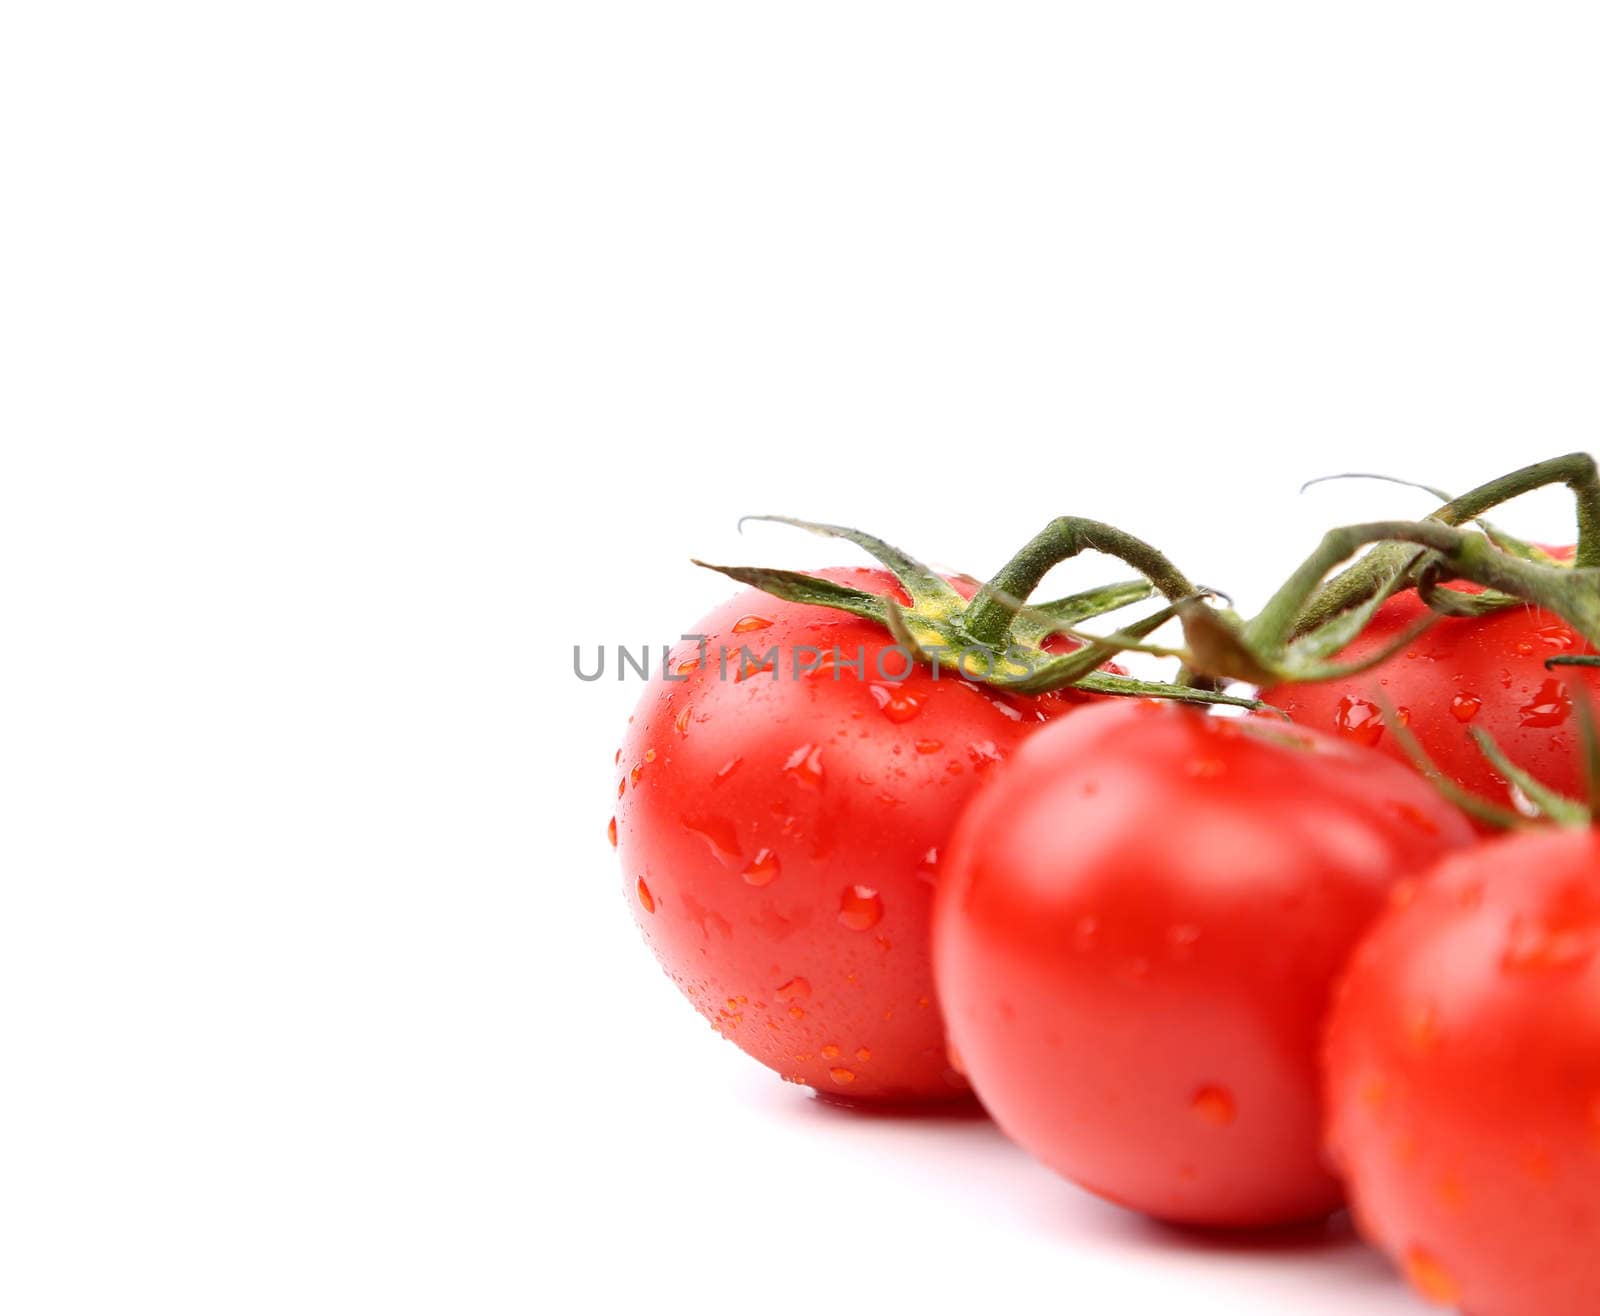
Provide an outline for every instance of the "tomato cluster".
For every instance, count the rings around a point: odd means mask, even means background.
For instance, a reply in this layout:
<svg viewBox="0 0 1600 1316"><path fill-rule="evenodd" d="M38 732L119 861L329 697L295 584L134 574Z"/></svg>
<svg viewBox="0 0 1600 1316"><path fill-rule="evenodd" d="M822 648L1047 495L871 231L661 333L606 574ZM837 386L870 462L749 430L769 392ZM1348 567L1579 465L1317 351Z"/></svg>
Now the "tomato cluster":
<svg viewBox="0 0 1600 1316"><path fill-rule="evenodd" d="M1592 1316L1600 1307L1600 835L1588 826L1542 826L1492 840L1481 831L1588 788L1596 755L1585 710L1595 681L1586 547L1573 570L1545 552L1420 527L1353 536L1382 546L1365 560L1371 587L1349 572L1292 614L1277 600L1256 622L1237 626L1134 540L1120 550L1170 599L1167 609L1105 644L1086 640L1074 623L1094 610L1070 599L1031 612L1021 605L1049 557L982 588L935 578L881 542L846 531L895 570L727 571L759 586L730 599L664 658L619 750L612 828L634 917L664 968L715 1029L784 1077L843 1104L979 1101L1010 1136L1064 1176L1111 1200L1176 1224L1253 1228L1317 1219L1349 1203L1361 1229L1428 1298L1484 1316ZM1104 661L1176 615L1195 639L1185 684L1147 688ZM980 637L970 648L995 653L995 619L1045 679L999 680L1000 669L941 654L936 639ZM1230 661L1255 676L1260 700L1224 695ZM1086 539L1074 525L1030 546ZM1138 595L1123 585L1098 600L1115 607ZM1218 715L1222 702L1252 703L1252 716Z"/></svg>

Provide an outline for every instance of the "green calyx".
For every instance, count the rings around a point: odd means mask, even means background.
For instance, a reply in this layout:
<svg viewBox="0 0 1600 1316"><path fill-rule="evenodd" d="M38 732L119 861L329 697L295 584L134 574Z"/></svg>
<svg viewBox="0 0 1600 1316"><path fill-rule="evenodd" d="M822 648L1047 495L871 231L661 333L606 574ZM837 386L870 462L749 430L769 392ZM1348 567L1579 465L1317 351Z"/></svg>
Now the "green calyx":
<svg viewBox="0 0 1600 1316"><path fill-rule="evenodd" d="M1062 517L1052 521L968 601L949 582L913 557L875 537L844 527L768 515L744 520L772 521L857 544L894 573L911 602L907 607L894 599L795 571L695 563L785 600L835 609L882 624L914 659L971 681L1029 694L1069 687L1100 694L1140 696L1256 708L1257 702L1197 685L1137 680L1097 670L1106 662L1127 650L1181 657L1186 656L1146 640L1162 624L1197 608L1210 611L1204 601L1212 592L1192 585L1159 551L1114 527L1081 518ZM1052 567L1088 549L1113 555L1142 573L1142 579L1123 581L1037 605L1026 601ZM1164 606L1106 636L1085 635L1078 625L1158 593L1167 597ZM1057 634L1076 640L1080 646L1066 654L1048 652L1044 643Z"/></svg>
<svg viewBox="0 0 1600 1316"><path fill-rule="evenodd" d="M1481 616L1518 603L1529 603L1563 618L1590 643L1600 648L1600 474L1592 457L1581 452L1524 467L1454 499L1422 485L1445 502L1423 521L1385 521L1347 526L1329 532L1256 617L1247 622L1215 609L1190 610L1183 616L1192 669L1218 680L1244 680L1259 686L1334 679L1375 667L1409 646L1439 618ZM1555 483L1570 487L1577 503L1577 546L1570 564L1483 521L1483 513L1514 496ZM1412 628L1358 662L1340 662L1337 655L1362 633L1379 607L1397 592L1414 588L1429 610ZM1472 581L1484 592L1470 593L1446 585L1451 580ZM1371 550L1337 575L1336 569L1367 547Z"/></svg>

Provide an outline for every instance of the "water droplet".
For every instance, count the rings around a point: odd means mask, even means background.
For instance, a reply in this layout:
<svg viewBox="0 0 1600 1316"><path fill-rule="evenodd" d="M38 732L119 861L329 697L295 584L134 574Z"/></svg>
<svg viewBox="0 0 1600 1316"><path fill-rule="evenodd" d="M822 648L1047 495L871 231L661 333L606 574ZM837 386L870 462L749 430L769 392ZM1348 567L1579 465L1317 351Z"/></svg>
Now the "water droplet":
<svg viewBox="0 0 1600 1316"><path fill-rule="evenodd" d="M880 711L893 723L905 723L917 715L921 707L921 700L918 695L899 686L892 687L874 684L869 687L869 692Z"/></svg>
<svg viewBox="0 0 1600 1316"><path fill-rule="evenodd" d="M657 756L654 748L648 748L644 755L644 762L649 763L654 762Z"/></svg>
<svg viewBox="0 0 1600 1316"><path fill-rule="evenodd" d="M826 1044L820 1050L819 1054L826 1059L833 1059L838 1057L841 1053L840 1047L835 1044Z"/></svg>
<svg viewBox="0 0 1600 1316"><path fill-rule="evenodd" d="M1388 806L1390 812L1403 821L1431 835L1439 835L1439 823L1419 806L1408 801L1391 801Z"/></svg>
<svg viewBox="0 0 1600 1316"><path fill-rule="evenodd" d="M691 712L690 706L685 706L680 712L674 722L674 726L680 735L687 736Z"/></svg>
<svg viewBox="0 0 1600 1316"><path fill-rule="evenodd" d="M1175 925L1167 930L1167 942L1173 958L1179 961L1186 961L1192 958L1195 945L1201 936L1199 928L1191 925Z"/></svg>
<svg viewBox="0 0 1600 1316"><path fill-rule="evenodd" d="M636 889L637 897L641 905L647 913L654 913L656 908L655 900L643 877L637 878Z"/></svg>
<svg viewBox="0 0 1600 1316"><path fill-rule="evenodd" d="M919 879L930 883L936 881L939 858L939 852L937 847L931 847L922 857L918 864L916 875Z"/></svg>
<svg viewBox="0 0 1600 1316"><path fill-rule="evenodd" d="M719 784L735 772L742 763L742 758L737 756L724 763L713 776L713 784Z"/></svg>
<svg viewBox="0 0 1600 1316"><path fill-rule="evenodd" d="M820 747L807 744L796 749L784 763L784 771L801 784L813 787L820 786L823 776Z"/></svg>
<svg viewBox="0 0 1600 1316"><path fill-rule="evenodd" d="M1518 918L1513 920L1502 960L1503 968L1515 971L1547 971L1571 968L1585 964L1594 956L1600 936L1600 929L1592 927L1553 927L1546 923Z"/></svg>
<svg viewBox="0 0 1600 1316"><path fill-rule="evenodd" d="M699 665L698 656L681 661L675 665L674 672L676 675L683 676L695 671Z"/></svg>
<svg viewBox="0 0 1600 1316"><path fill-rule="evenodd" d="M1003 755L994 742L986 740L971 743L968 747L968 756L979 771L987 770L1002 761Z"/></svg>
<svg viewBox="0 0 1600 1316"><path fill-rule="evenodd" d="M1451 703L1451 711L1456 720L1463 723L1470 722L1477 714L1482 706L1482 699L1476 695L1463 692L1454 696Z"/></svg>
<svg viewBox="0 0 1600 1316"><path fill-rule="evenodd" d="M855 1081L855 1074L847 1068L839 1067L834 1067L829 1070L830 1077L836 1084L847 1085Z"/></svg>
<svg viewBox="0 0 1600 1316"><path fill-rule="evenodd" d="M841 897L838 918L843 925L853 931L865 931L873 927L881 920L883 913L882 899L874 889L861 885L854 885L845 889Z"/></svg>
<svg viewBox="0 0 1600 1316"><path fill-rule="evenodd" d="M607 832L610 845L615 848L618 843L617 822L615 817L612 817L608 824Z"/></svg>
<svg viewBox="0 0 1600 1316"><path fill-rule="evenodd" d="M799 1006L792 1006L788 1011L790 1017L796 1020L802 1020L805 1016L805 1010Z"/></svg>
<svg viewBox="0 0 1600 1316"><path fill-rule="evenodd" d="M742 650L739 656L739 664L734 676L734 682L738 683L755 676L771 673L776 677L777 673L777 657L775 648L764 655L750 654Z"/></svg>
<svg viewBox="0 0 1600 1316"><path fill-rule="evenodd" d="M867 1047L859 1047L854 1054L858 1062L865 1063L870 1062L872 1053Z"/></svg>
<svg viewBox="0 0 1600 1316"><path fill-rule="evenodd" d="M619 782L617 793L619 799L622 798L625 793L627 785L627 778L623 777Z"/></svg>
<svg viewBox="0 0 1600 1316"><path fill-rule="evenodd" d="M724 818L717 817L695 818L685 817L680 820L683 827L703 839L717 859L727 866L735 867L742 857L736 830L732 822Z"/></svg>
<svg viewBox="0 0 1600 1316"><path fill-rule="evenodd" d="M1535 634L1545 646L1559 650L1569 650L1576 646L1576 637L1572 631L1564 625L1557 623L1538 628Z"/></svg>
<svg viewBox="0 0 1600 1316"><path fill-rule="evenodd" d="M796 977L789 980L777 988L777 994L781 999L790 1000L811 996L811 987L808 980L802 977Z"/></svg>
<svg viewBox="0 0 1600 1316"><path fill-rule="evenodd" d="M631 784L636 788L642 776L643 768L642 763L635 765L631 771L629 779Z"/></svg>
<svg viewBox="0 0 1600 1316"><path fill-rule="evenodd" d="M1404 1259L1404 1272L1411 1285L1425 1298L1440 1305L1454 1306L1460 1303L1460 1289L1453 1277L1437 1258L1423 1248L1413 1247L1406 1252Z"/></svg>
<svg viewBox="0 0 1600 1316"><path fill-rule="evenodd" d="M915 748L918 753L926 755L936 753L943 747L943 742L935 739L924 739L915 741Z"/></svg>
<svg viewBox="0 0 1600 1316"><path fill-rule="evenodd" d="M1548 728L1558 726L1570 716L1572 705L1570 697L1562 683L1552 678L1543 683L1530 702L1519 709L1520 722L1523 727Z"/></svg>
<svg viewBox="0 0 1600 1316"><path fill-rule="evenodd" d="M1365 746L1375 746L1382 737L1384 729L1380 709L1370 701L1352 696L1345 696L1339 701L1335 717L1335 727L1339 733Z"/></svg>
<svg viewBox="0 0 1600 1316"><path fill-rule="evenodd" d="M1237 1115L1236 1104L1230 1092L1220 1086L1205 1086L1198 1090L1191 1101L1191 1111L1204 1122L1216 1127L1224 1127L1233 1123Z"/></svg>
<svg viewBox="0 0 1600 1316"><path fill-rule="evenodd" d="M779 876L780 867L778 857L769 849L760 849L743 871L742 875L746 883L756 887L763 887L769 884Z"/></svg>
<svg viewBox="0 0 1600 1316"><path fill-rule="evenodd" d="M1535 647L1531 640L1523 640L1516 643L1514 647L1514 652L1520 656L1527 656L1534 653Z"/></svg>
<svg viewBox="0 0 1600 1316"><path fill-rule="evenodd" d="M750 614L740 618L731 628L733 633L741 634L768 628L773 624L771 620L758 615Z"/></svg>

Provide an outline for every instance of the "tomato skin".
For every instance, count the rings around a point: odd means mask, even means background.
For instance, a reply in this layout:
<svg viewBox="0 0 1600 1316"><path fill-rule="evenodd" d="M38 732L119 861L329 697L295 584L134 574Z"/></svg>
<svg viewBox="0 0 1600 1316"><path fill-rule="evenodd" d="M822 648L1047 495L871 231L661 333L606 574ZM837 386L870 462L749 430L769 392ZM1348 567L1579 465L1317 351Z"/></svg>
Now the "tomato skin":
<svg viewBox="0 0 1600 1316"><path fill-rule="evenodd" d="M1225 1227L1262 1226L1317 1218L1340 1205L1341 1191L1322 1163L1316 1055L1322 1017L1333 979L1393 882L1473 837L1468 822L1421 778L1364 749L1277 722L1212 717L1174 706L1131 701L1087 709L1034 735L970 805L951 842L934 912L934 968L955 1051L984 1105L1012 1138L1063 1175L1113 1201L1170 1221Z"/></svg>
<svg viewBox="0 0 1600 1316"><path fill-rule="evenodd" d="M1584 830L1525 833L1489 842L1448 859L1424 882L1402 889L1354 956L1329 1018L1325 1059L1330 1149L1347 1176L1359 1226L1370 1240L1391 1256L1425 1295L1480 1316L1591 1316L1600 1309L1600 835Z"/></svg>
<svg viewBox="0 0 1600 1316"><path fill-rule="evenodd" d="M733 598L693 628L707 637L707 663L671 682L655 677L641 699L618 760L617 837L626 897L650 947L671 977L719 1032L787 1078L847 1100L916 1102L970 1098L966 1083L947 1063L929 960L928 932L935 866L957 816L980 782L1042 722L1084 700L1076 694L1017 697L915 666L902 681L881 679L877 656L892 677L907 667L884 628L825 608L791 604L751 589ZM792 678L794 646L865 653L866 680L844 667ZM875 593L897 592L892 576L877 570L840 570L818 573ZM783 670L734 680L741 644L760 656L777 645ZM696 655L692 642L677 647L668 670ZM720 678L718 649L730 651L727 680Z"/></svg>
<svg viewBox="0 0 1600 1316"><path fill-rule="evenodd" d="M1267 687L1259 696L1303 725L1345 736L1409 763L1405 751L1383 722L1381 700L1391 705L1442 772L1470 792L1505 807L1513 804L1509 788L1474 742L1469 728L1485 730L1516 764L1564 794L1582 796L1584 787L1577 723L1571 703L1577 691L1600 697L1600 669L1570 666L1547 669L1543 663L1554 656L1591 654L1595 652L1559 617L1535 608L1515 607L1481 618L1442 618L1409 647L1373 669L1335 681ZM1413 590L1385 602L1361 637L1339 656L1354 661L1382 649L1428 612Z"/></svg>

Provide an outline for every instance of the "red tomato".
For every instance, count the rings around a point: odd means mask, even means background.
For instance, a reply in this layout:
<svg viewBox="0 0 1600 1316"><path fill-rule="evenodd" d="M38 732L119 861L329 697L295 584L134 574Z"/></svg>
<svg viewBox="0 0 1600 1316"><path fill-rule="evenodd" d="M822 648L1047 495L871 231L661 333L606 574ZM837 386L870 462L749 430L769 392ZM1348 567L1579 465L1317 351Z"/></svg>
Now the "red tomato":
<svg viewBox="0 0 1600 1316"><path fill-rule="evenodd" d="M1303 725L1335 733L1408 762L1404 750L1386 728L1378 700L1387 700L1444 774L1473 793L1501 805L1514 805L1508 786L1474 742L1469 727L1484 729L1517 765L1564 794L1583 796L1584 783L1572 700L1576 689L1600 696L1600 669L1569 666L1545 669L1547 658L1595 652L1559 617L1531 607L1515 607L1481 618L1443 618L1406 650L1377 667L1351 677L1320 683L1268 687L1259 696ZM1427 612L1414 591L1407 591L1384 603L1363 635L1340 658L1357 660L1386 646Z"/></svg>
<svg viewBox="0 0 1600 1316"><path fill-rule="evenodd" d="M934 966L955 1052L983 1103L1006 1132L1047 1164L1103 1197L1168 1220L1214 1226L1259 1226L1316 1218L1339 1206L1341 1190L1322 1164L1316 1051L1332 980L1393 882L1474 836L1466 820L1421 778L1364 749L1280 723L1208 716L1186 708L1140 701L1092 707L1034 735L970 805L951 841L934 912Z"/></svg>
<svg viewBox="0 0 1600 1316"><path fill-rule="evenodd" d="M1398 1262L1425 1297L1483 1316L1591 1316L1600 1311L1600 838L1592 831L1554 831L1500 838L1450 858L1425 883L1398 888L1391 909L1359 946L1330 1017L1326 1058L1331 1150L1348 1183L1359 1223L1368 1238Z"/></svg>
<svg viewBox="0 0 1600 1316"><path fill-rule="evenodd" d="M683 643L670 661L684 681L654 680L642 698L620 755L616 831L627 896L648 943L671 977L719 1032L783 1076L838 1097L863 1100L937 1100L968 1095L965 1082L947 1063L929 963L928 933L934 869L957 815L979 784L1040 722L1082 700L1075 694L1015 697L907 662L883 627L829 609L789 603L753 590L734 597L695 628L707 638L707 662L695 668L696 646ZM841 664L794 678L796 646L865 657L865 679ZM872 569L820 573L874 593L899 593L892 576ZM777 647L779 668L737 678L741 644L760 656ZM733 653L723 680L718 656L721 645Z"/></svg>

